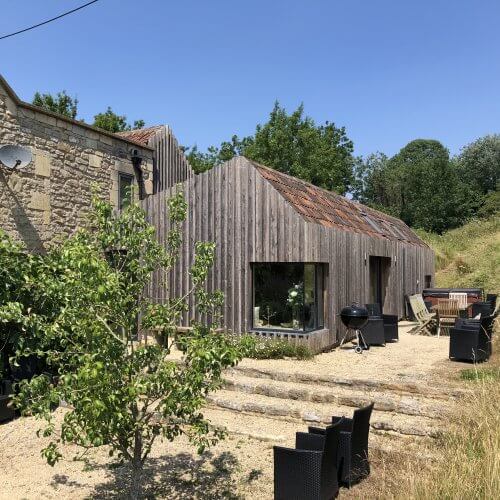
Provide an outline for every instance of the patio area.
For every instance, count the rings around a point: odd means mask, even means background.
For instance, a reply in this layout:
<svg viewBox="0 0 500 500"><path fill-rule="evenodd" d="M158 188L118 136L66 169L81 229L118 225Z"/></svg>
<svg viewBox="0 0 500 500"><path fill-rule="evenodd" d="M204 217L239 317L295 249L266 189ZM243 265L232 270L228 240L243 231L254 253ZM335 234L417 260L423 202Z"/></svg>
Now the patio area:
<svg viewBox="0 0 500 500"><path fill-rule="evenodd" d="M407 334L413 324L401 323L399 331L400 341L383 347L373 347L361 354L354 354L351 343L308 361L286 360L243 360L236 369L227 374L228 385L213 396L205 412L214 424L227 427L228 438L200 457L182 437L173 443L156 442L146 472L148 494L157 498L248 498L271 499L273 490L273 445L293 446L295 432L306 429L308 423L322 420L322 414L349 414L368 397L376 401L370 436L372 475L353 489L340 491L342 498L358 498L381 487L388 481L388 469L393 461L416 460L428 461L426 444L432 439L427 435L418 435L419 430L436 422L449 411L450 395L460 393L457 371L469 365L448 362L448 337L430 337ZM71 460L78 448L63 445L64 460L50 468L39 454L45 439L35 437L39 424L34 418L20 418L0 426L0 466L4 477L0 498L75 498L120 496L125 485L126 468L109 460L106 446L90 451L80 461ZM61 419L65 409L58 409L55 417ZM223 401L231 401L231 407L224 406Z"/></svg>

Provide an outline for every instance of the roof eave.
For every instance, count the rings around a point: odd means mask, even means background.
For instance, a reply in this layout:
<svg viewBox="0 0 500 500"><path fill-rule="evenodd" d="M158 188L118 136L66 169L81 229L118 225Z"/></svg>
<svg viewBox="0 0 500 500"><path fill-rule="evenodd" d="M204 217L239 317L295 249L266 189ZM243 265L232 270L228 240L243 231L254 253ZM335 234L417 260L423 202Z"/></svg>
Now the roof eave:
<svg viewBox="0 0 500 500"><path fill-rule="evenodd" d="M85 123L45 109L28 103L21 100L12 88L7 82L4 77L0 74L0 82L5 88L10 98L14 101L16 105L30 110L36 112L42 113L46 115L83 128L108 137L134 145L148 150L153 151L153 148L142 143L121 137L116 134Z"/></svg>

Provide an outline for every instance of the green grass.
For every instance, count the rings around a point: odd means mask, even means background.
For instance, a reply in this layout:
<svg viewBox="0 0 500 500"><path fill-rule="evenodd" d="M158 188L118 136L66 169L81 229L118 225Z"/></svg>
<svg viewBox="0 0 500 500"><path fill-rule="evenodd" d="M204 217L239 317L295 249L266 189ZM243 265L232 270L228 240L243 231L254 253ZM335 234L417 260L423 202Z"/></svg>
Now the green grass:
<svg viewBox="0 0 500 500"><path fill-rule="evenodd" d="M466 369L460 371L460 377L462 380L473 381L485 380L488 381L500 381L500 367L477 367Z"/></svg>
<svg viewBox="0 0 500 500"><path fill-rule="evenodd" d="M499 278L500 274L500 213L485 219L474 220L463 226L440 235L417 230L418 235L431 246L436 254L436 287L477 287L484 288L486 292L496 293L500 292Z"/></svg>

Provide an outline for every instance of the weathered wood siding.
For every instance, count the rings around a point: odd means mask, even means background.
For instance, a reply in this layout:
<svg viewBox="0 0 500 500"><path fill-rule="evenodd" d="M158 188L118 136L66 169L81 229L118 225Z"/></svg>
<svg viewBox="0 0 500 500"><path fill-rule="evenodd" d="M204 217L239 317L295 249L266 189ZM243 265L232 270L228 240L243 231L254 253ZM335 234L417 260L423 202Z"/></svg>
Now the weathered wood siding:
<svg viewBox="0 0 500 500"><path fill-rule="evenodd" d="M153 192L156 193L164 190L178 183L181 183L192 177L194 174L184 154L171 130L169 126L162 126L148 141L148 146L154 148L155 154L153 181Z"/></svg>
<svg viewBox="0 0 500 500"><path fill-rule="evenodd" d="M404 295L419 292L423 287L425 274L434 276L434 254L426 245L419 246L353 232L326 227L305 221L259 172L245 158L236 158L203 174L191 177L181 186L189 203L189 212L185 227L182 255L168 283L168 291L157 275L153 278L151 294L161 299L170 295L179 296L187 292L190 285L188 269L192 263L194 243L199 240L216 242L216 259L207 284L210 290L221 289L225 295L224 321L227 328L237 332L245 332L251 328L252 302L251 262L310 262L327 264L328 270L325 310L325 326L330 335L322 336L323 348L337 343L344 332L338 314L343 307L354 301L364 303L369 301L369 255L391 258L390 274L386 290L384 312L396 314L401 318L404 314ZM157 193L145 201L145 206L158 233L162 242L168 229L165 199L170 191Z"/></svg>

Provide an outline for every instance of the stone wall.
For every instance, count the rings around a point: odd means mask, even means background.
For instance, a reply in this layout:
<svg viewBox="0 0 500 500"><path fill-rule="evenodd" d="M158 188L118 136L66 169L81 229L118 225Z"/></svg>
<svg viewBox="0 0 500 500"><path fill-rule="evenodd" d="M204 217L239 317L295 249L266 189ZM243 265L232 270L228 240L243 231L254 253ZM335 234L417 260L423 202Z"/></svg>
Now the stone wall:
<svg viewBox="0 0 500 500"><path fill-rule="evenodd" d="M30 147L34 159L28 167L11 170L0 164L0 227L16 239L23 242L30 251L42 251L57 240L73 233L75 229L85 223L91 200L92 185L98 185L103 196L107 198L116 206L118 201L118 172L134 174L134 168L130 158L131 147L137 149L144 159L143 163L150 173L150 179L144 182L145 193L152 193L153 153L151 149L137 145L110 134L103 133L74 121L61 119L50 113L39 111L19 101L9 88L0 81L0 144L13 144Z"/></svg>

